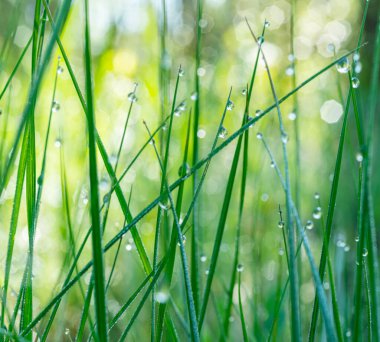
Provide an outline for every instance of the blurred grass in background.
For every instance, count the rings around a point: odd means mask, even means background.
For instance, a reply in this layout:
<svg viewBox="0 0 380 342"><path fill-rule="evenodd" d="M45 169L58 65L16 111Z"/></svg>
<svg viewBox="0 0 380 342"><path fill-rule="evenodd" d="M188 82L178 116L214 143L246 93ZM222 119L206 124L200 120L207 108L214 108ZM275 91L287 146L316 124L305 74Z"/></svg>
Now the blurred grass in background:
<svg viewBox="0 0 380 342"><path fill-rule="evenodd" d="M294 71L297 85L312 75L339 56L356 47L365 1L296 1L294 25L294 56L291 49L291 3L287 1L243 1L211 0L203 1L203 14L199 23L202 35L199 68L195 70L197 12L195 1L166 0L167 18L166 55L161 56L159 29L163 15L161 1L118 0L111 2L96 0L89 3L93 63L94 103L97 129L114 164L130 102L127 96L138 82L136 95L120 159L118 177L148 138L143 119L152 131L161 123L160 66L169 76L168 98L171 104L178 67L182 66L185 74L180 78L177 101L186 101L186 108L180 117L174 116L167 175L170 183L177 179L183 156L189 111L194 109L196 95L200 100L199 145L199 160L209 152L231 87L234 109L227 112L224 126L230 134L240 127L246 99L242 92L249 81L258 49L246 24L245 17L258 36L266 19L269 23L263 45L279 98L291 91ZM58 289L57 280L70 243L61 191L60 149L63 149L72 222L76 241L81 241L91 223L89 212L88 146L86 118L62 58L63 71L58 77L56 95L57 106L52 119L51 137L48 147L44 190L36 235L33 273L34 311L39 312ZM287 267L282 232L277 227L279 219L278 205L285 209L285 197L268 155L255 133L262 132L281 169L283 165L276 112L272 111L250 129L247 180L239 260L245 266L242 275L242 296L249 335L256 340L266 339L271 326L279 285L286 281ZM299 212L303 224L313 219L313 211L318 205L313 194L319 193L322 211L326 215L345 103L349 86L345 75L332 68L297 93L297 110L292 97L281 105L285 128L289 138L288 147L293 195L295 182L299 182ZM330 249L345 340L350 338L353 301L357 229L359 154L354 115L350 112ZM236 144L232 143L212 160L199 200L200 287L204 287L230 166ZM0 0L1 13L8 13L0 23L0 84L2 90L32 33L35 3L22 0ZM211 340L219 337L219 324L214 304L224 318L225 292L230 280L239 208L239 167L220 252L202 339ZM137 214L159 195L161 172L153 148L147 147L120 184L125 197L131 196L130 210ZM6 135L2 143L2 170L26 102L31 78L29 49L1 102L0 130ZM112 317L145 277L133 241L128 233L123 241L108 295L108 309ZM84 42L83 33L84 12L82 2L76 0L72 5L61 39L83 93L85 88ZM56 47L38 94L35 115L37 170L41 162L59 51ZM360 50L360 59L354 68L360 81L359 106L364 109L368 99L378 2L371 0L363 41L369 43ZM75 336L83 307L81 293L76 285L65 297L52 328L52 340L69 340ZM14 291L18 291L27 256L28 238L26 203L22 199L12 267L8 305L14 304ZM16 183L18 157L10 180L0 199L0 269L4 270L8 232ZM306 257L302 249L300 296L303 337L307 336L315 292ZM274 103L264 64L259 61L249 112L251 116ZM137 226L150 258L153 254L156 219L156 211L151 211ZM170 293L187 321L186 305L181 266L178 257ZM150 336L150 305L146 303L127 340L147 340ZM108 241L123 227L124 219L117 200L112 199L104 241ZM373 192L376 220L380 220L380 211L375 203L379 195L378 158L379 135L374 134ZM323 239L322 224L314 219L314 227L308 234L315 260L319 260ZM278 338L290 339L288 304L284 302L278 324ZM110 190L111 182L100 158L98 163L100 199ZM232 340L242 340L239 312L232 308L229 335ZM137 304L135 302L111 332L110 339L114 340L121 334ZM296 175L294 118L298 120L300 147L300 174ZM115 251L114 247L105 257L105 272L109 275ZM185 209L191 203L191 180L185 183ZM91 257L91 247L89 243L78 264L83 267ZM200 77L200 93L195 95L194 73ZM160 250L169 243L170 236L163 235ZM186 248L190 259L191 238L188 233ZM364 340L368 330L364 316L362 330ZM184 336L184 329L177 323L178 336ZM238 304L237 285L233 295L233 303ZM324 286L329 299L329 284L326 276ZM89 284L90 272L85 275L84 286ZM53 13L58 9L54 0L50 5ZM45 36L51 35L51 28L47 23ZM171 114L168 103L165 107L165 116Z"/></svg>

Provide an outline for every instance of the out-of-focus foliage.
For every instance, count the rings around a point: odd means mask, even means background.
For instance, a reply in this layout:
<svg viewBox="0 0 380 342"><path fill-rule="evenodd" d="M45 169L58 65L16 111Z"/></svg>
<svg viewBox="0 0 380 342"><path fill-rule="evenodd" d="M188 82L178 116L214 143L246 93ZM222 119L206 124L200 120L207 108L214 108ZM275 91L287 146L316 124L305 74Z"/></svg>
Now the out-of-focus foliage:
<svg viewBox="0 0 380 342"><path fill-rule="evenodd" d="M294 52L292 56L290 28L291 3L285 0L267 1L203 0L202 32L200 69L195 70L196 28L196 3L191 1L166 0L168 30L166 38L167 54L162 58L160 45L161 1L118 0L110 2L95 0L90 2L96 126L113 164L118 148L129 105L128 96L137 81L137 101L133 107L117 173L118 177L148 138L143 119L153 131L162 121L160 98L160 66L170 73L169 99L171 104L177 72L180 64L185 72L179 82L178 101L186 101L186 110L178 117L174 117L168 174L170 184L177 179L182 160L189 111L194 109L194 73L200 76L200 129L198 133L201 159L209 152L231 86L234 109L227 114L224 126L230 134L240 127L246 98L241 92L249 81L258 49L246 24L245 17L258 37L266 19L269 23L263 45L279 98L291 91L294 71L298 84L341 55L356 47L362 17L364 1L345 0L295 1ZM61 58L63 72L58 78L56 97L60 109L53 113L51 137L48 147L44 190L35 241L34 276L34 312L38 313L60 286L59 274L70 243L62 200L60 177L60 149L64 150L64 162L67 174L69 199L75 239L80 242L91 223L89 213L88 147L85 116L66 67ZM282 171L281 139L276 111L272 111L250 129L247 187L242 224L240 259L244 266L242 277L242 294L249 333L257 340L265 339L269 331L280 279L284 283L287 273L282 233L278 227L278 206L285 208L285 197L279 180L270 164L270 158L255 133L262 131ZM294 97L281 104L288 141L292 187L299 182L301 200L299 210L303 225L310 219L317 204L313 193L320 193L322 211L326 214L348 86L347 78L333 67L297 93L297 116L300 138L300 173L296 180L295 169ZM356 253L359 152L354 116L350 111L330 252L335 271L338 299L342 312L342 324L347 338L350 333L350 309L353 304L353 282ZM205 285L207 270L235 145L235 141L212 160L199 200L200 208L201 289ZM20 0L0 0L3 17L0 23L0 91L4 85L32 32L35 2ZM153 148L147 147L122 181L121 187L127 199L131 194L130 210L137 214L159 195L161 174ZM112 317L145 277L133 242L128 233L124 238L108 296L108 309ZM4 113L8 115L2 167L17 128L31 82L30 49L1 101L0 130L4 125ZM213 286L213 296L222 315L231 271L238 212L238 190L240 185L238 180L230 207ZM83 23L84 14L82 1L74 1L61 38L83 93L85 88ZM35 114L37 171L40 167L59 50L57 46L38 93ZM61 341L75 335L82 310L82 297L78 287L74 287L62 303L52 330ZM377 6L372 0L364 34L364 42L356 72L360 82L360 107L367 101ZM10 288L17 293L24 269L28 245L26 205L23 199L18 223ZM10 181L0 200L0 283L2 287L8 233L16 181L17 158ZM302 251L300 292L303 334L307 334L314 295L314 286L306 258ZM251 116L274 103L266 70L260 60L249 110ZM156 214L154 209L137 226L150 258L153 254ZM104 241L108 241L123 227L124 219L118 201L113 196ZM150 305L146 304L130 334L131 339L147 340L150 336ZM172 283L173 298L183 315L187 315L181 267L178 261ZM218 317L210 300L203 336L206 341L219 337ZM320 221L314 219L314 228L307 234L318 261L323 237ZM111 183L103 164L98 158L101 199L109 191ZM279 320L278 334L289 340L287 305L285 301ZM242 336L238 311L233 309L230 319L230 336ZM129 312L112 332L111 337L119 336L137 304L133 304ZM105 254L106 275L110 272L115 252L115 248ZM185 184L185 209L191 203L191 180ZM89 243L79 263L82 267L91 257L91 247ZM375 170L373 184L374 199L379 195L379 178ZM374 136L375 153L374 170L378 167L378 135ZM161 246L167 245L170 235L163 235ZM50 36L52 30L47 20L45 36ZM54 14L59 4L52 0L51 9ZM237 286L232 301L238 303ZM85 277L84 286L91 280L89 272ZM190 256L190 232L186 248ZM179 336L183 336L183 330L178 323ZM380 211L376 209L376 220L380 220ZM14 300L10 295L8 302L13 306ZM324 287L329 298L327 280ZM168 105L164 116L171 113Z"/></svg>

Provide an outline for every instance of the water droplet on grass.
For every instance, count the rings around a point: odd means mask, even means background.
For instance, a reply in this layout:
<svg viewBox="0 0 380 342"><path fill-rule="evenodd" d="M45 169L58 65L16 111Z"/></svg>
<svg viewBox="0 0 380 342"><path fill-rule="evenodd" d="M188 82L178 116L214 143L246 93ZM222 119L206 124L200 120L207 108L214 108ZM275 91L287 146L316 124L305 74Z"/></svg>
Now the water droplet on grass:
<svg viewBox="0 0 380 342"><path fill-rule="evenodd" d="M360 83L359 79L356 77L352 77L351 82L352 80L352 87L356 89L357 88L359 87Z"/></svg>
<svg viewBox="0 0 380 342"><path fill-rule="evenodd" d="M368 251L365 247L363 250L363 254L362 255L363 257L367 257L368 255Z"/></svg>
<svg viewBox="0 0 380 342"><path fill-rule="evenodd" d="M263 138L263 134L259 132L256 134L256 138L260 140L264 139Z"/></svg>
<svg viewBox="0 0 380 342"><path fill-rule="evenodd" d="M60 148L62 145L62 140L60 138L56 138L54 144L54 145L56 148Z"/></svg>
<svg viewBox="0 0 380 342"><path fill-rule="evenodd" d="M190 97L192 101L196 101L198 99L198 95L197 92L193 92Z"/></svg>
<svg viewBox="0 0 380 342"><path fill-rule="evenodd" d="M186 236L184 235L182 235L182 244L185 245L186 243ZM178 246L180 246L180 242L178 241L177 245L178 243Z"/></svg>
<svg viewBox="0 0 380 342"><path fill-rule="evenodd" d="M162 201L161 200L158 204L161 209L164 210L169 210L170 208L170 203Z"/></svg>
<svg viewBox="0 0 380 342"><path fill-rule="evenodd" d="M337 62L336 67L339 73L346 73L348 72L350 68L350 64L348 59L347 57L343 57Z"/></svg>
<svg viewBox="0 0 380 342"><path fill-rule="evenodd" d="M197 133L197 137L201 139L205 138L206 134L206 131L203 129L198 129Z"/></svg>
<svg viewBox="0 0 380 342"><path fill-rule="evenodd" d="M137 95L136 97L135 92L130 92L127 97L129 101L133 103L136 102L137 102Z"/></svg>
<svg viewBox="0 0 380 342"><path fill-rule="evenodd" d="M313 221L309 220L306 222L305 228L309 230L313 229L314 225Z"/></svg>
<svg viewBox="0 0 380 342"><path fill-rule="evenodd" d="M279 229L283 229L285 225L284 220L283 222L282 220L278 222L278 227Z"/></svg>
<svg viewBox="0 0 380 342"><path fill-rule="evenodd" d="M186 175L189 175L191 171L190 167L188 163L185 163L179 168L178 173L179 177L182 177Z"/></svg>
<svg viewBox="0 0 380 342"><path fill-rule="evenodd" d="M243 273L244 268L245 267L241 264L238 264L237 268L237 272L241 273L242 271Z"/></svg>
<svg viewBox="0 0 380 342"><path fill-rule="evenodd" d="M363 161L363 156L359 151L356 155L356 161L360 163Z"/></svg>
<svg viewBox="0 0 380 342"><path fill-rule="evenodd" d="M224 139L228 134L228 132L226 128L222 126L221 126L219 130L218 136L219 138Z"/></svg>
<svg viewBox="0 0 380 342"><path fill-rule="evenodd" d="M296 118L296 113L292 112L288 114L288 116L289 120L294 121Z"/></svg>
<svg viewBox="0 0 380 342"><path fill-rule="evenodd" d="M282 132L281 139L284 144L287 144L288 140L289 142L289 138L287 134L287 133L284 132L283 134Z"/></svg>
<svg viewBox="0 0 380 342"><path fill-rule="evenodd" d="M206 262L207 258L206 255L202 254L200 257L200 261L203 263Z"/></svg>
<svg viewBox="0 0 380 342"><path fill-rule="evenodd" d="M243 90L242 88L241 94L244 96L248 95L247 94L247 90L245 87Z"/></svg>
<svg viewBox="0 0 380 342"><path fill-rule="evenodd" d="M185 75L184 69L181 67L180 66L178 73L179 76L182 77Z"/></svg>
<svg viewBox="0 0 380 342"><path fill-rule="evenodd" d="M234 107L234 103L230 100L228 100L227 105L227 110L231 111Z"/></svg>
<svg viewBox="0 0 380 342"><path fill-rule="evenodd" d="M353 55L353 60L356 62L360 60L360 56L359 52L355 52Z"/></svg>
<svg viewBox="0 0 380 342"><path fill-rule="evenodd" d="M318 200L320 199L320 194L317 192L315 192L314 197L317 201Z"/></svg>
<svg viewBox="0 0 380 342"><path fill-rule="evenodd" d="M322 215L322 211L321 206L320 208L319 206L315 208L313 212L313 218L318 220L320 219Z"/></svg>
<svg viewBox="0 0 380 342"><path fill-rule="evenodd" d="M160 290L155 293L155 301L159 303L166 303L169 299L169 294L167 290Z"/></svg>
<svg viewBox="0 0 380 342"><path fill-rule="evenodd" d="M259 46L260 45L261 46L264 42L264 37L263 36L259 36L257 40Z"/></svg>
<svg viewBox="0 0 380 342"><path fill-rule="evenodd" d="M291 76L294 75L294 70L293 66L288 66L285 71L285 72L287 76Z"/></svg>
<svg viewBox="0 0 380 342"><path fill-rule="evenodd" d="M265 28L266 28L270 27L270 22L266 20L265 20L264 24Z"/></svg>
<svg viewBox="0 0 380 342"><path fill-rule="evenodd" d="M347 245L346 244L343 240L339 239L336 243L337 247L342 248L343 248Z"/></svg>
<svg viewBox="0 0 380 342"><path fill-rule="evenodd" d="M64 70L62 66L59 65L57 68L57 74L62 74Z"/></svg>
<svg viewBox="0 0 380 342"><path fill-rule="evenodd" d="M60 105L58 101L54 100L52 104L52 111L54 112L58 112L60 109Z"/></svg>

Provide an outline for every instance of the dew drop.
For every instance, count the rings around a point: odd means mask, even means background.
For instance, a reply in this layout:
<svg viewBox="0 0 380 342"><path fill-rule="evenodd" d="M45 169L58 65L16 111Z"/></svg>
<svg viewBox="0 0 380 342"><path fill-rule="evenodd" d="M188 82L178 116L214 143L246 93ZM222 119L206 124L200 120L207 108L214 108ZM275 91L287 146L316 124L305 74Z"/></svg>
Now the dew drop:
<svg viewBox="0 0 380 342"><path fill-rule="evenodd" d="M337 62L336 67L339 73L346 73L348 72L350 68L350 64L348 59L347 57L343 57Z"/></svg>
<svg viewBox="0 0 380 342"><path fill-rule="evenodd" d="M202 67L199 67L197 70L197 74L199 77L203 77L206 73L206 69Z"/></svg>
<svg viewBox="0 0 380 342"><path fill-rule="evenodd" d="M227 105L227 110L231 111L234 107L234 103L230 100L228 100Z"/></svg>
<svg viewBox="0 0 380 342"><path fill-rule="evenodd" d="M249 127L253 127L255 125L255 121L254 123L253 120L254 118L252 116L248 116L247 119L248 122L252 122L251 123L249 126Z"/></svg>
<svg viewBox="0 0 380 342"><path fill-rule="evenodd" d="M83 204L86 205L88 204L89 200L87 195L84 195L82 199Z"/></svg>
<svg viewBox="0 0 380 342"><path fill-rule="evenodd" d="M60 138L56 138L54 144L54 145L56 148L60 148L62 145L62 140Z"/></svg>
<svg viewBox="0 0 380 342"><path fill-rule="evenodd" d="M264 37L263 36L259 36L257 40L258 45L261 46L264 42Z"/></svg>
<svg viewBox="0 0 380 342"><path fill-rule="evenodd" d="M332 53L336 52L335 51L335 45L333 43L329 43L327 46L327 50Z"/></svg>
<svg viewBox="0 0 380 342"><path fill-rule="evenodd" d="M346 244L343 240L339 239L336 243L337 247L342 248L343 248L347 245Z"/></svg>
<svg viewBox="0 0 380 342"><path fill-rule="evenodd" d="M170 208L170 203L168 199L164 200L159 201L158 206L159 204L159 207L163 210L169 210Z"/></svg>
<svg viewBox="0 0 380 342"><path fill-rule="evenodd" d="M238 264L237 267L237 272L241 273L244 269L244 266L242 264Z"/></svg>
<svg viewBox="0 0 380 342"><path fill-rule="evenodd" d="M59 65L57 68L57 74L62 74L64 70L62 66Z"/></svg>
<svg viewBox="0 0 380 342"><path fill-rule="evenodd" d="M64 335L69 335L70 333L70 329L68 328L66 328L64 333L66 334Z"/></svg>
<svg viewBox="0 0 380 342"><path fill-rule="evenodd" d="M259 131L256 135L256 138L260 140L264 139L263 138L263 134L260 132Z"/></svg>
<svg viewBox="0 0 380 342"><path fill-rule="evenodd" d="M181 165L178 171L179 178L180 177L182 177L186 175L186 176L190 174L191 170L189 164L187 163L183 163L185 164Z"/></svg>
<svg viewBox="0 0 380 342"><path fill-rule="evenodd" d="M200 257L200 261L203 263L206 262L207 258L206 255L202 254Z"/></svg>
<svg viewBox="0 0 380 342"><path fill-rule="evenodd" d="M288 114L288 116L289 120L294 121L296 118L296 113L294 112L292 112Z"/></svg>
<svg viewBox="0 0 380 342"><path fill-rule="evenodd" d="M319 206L315 208L313 212L313 218L317 220L321 219L322 215L322 210L320 206Z"/></svg>
<svg viewBox="0 0 380 342"><path fill-rule="evenodd" d="M356 236L355 238L355 242L359 242L360 240L359 236Z"/></svg>
<svg viewBox="0 0 380 342"><path fill-rule="evenodd" d="M318 200L320 199L320 194L317 192L315 192L314 197L317 201Z"/></svg>
<svg viewBox="0 0 380 342"><path fill-rule="evenodd" d="M356 77L352 77L351 82L352 80L352 87L356 89L359 87L360 83L359 79Z"/></svg>
<svg viewBox="0 0 380 342"><path fill-rule="evenodd" d="M281 247L280 246L278 253L280 256L284 255L284 249Z"/></svg>
<svg viewBox="0 0 380 342"><path fill-rule="evenodd" d="M306 222L305 228L309 230L313 229L314 225L313 221L309 220Z"/></svg>
<svg viewBox="0 0 380 342"><path fill-rule="evenodd" d="M182 112L184 112L186 109L186 101L182 101L177 107L178 108L174 109L174 115L177 116L181 116Z"/></svg>
<svg viewBox="0 0 380 342"><path fill-rule="evenodd" d="M264 24L265 28L266 28L270 27L270 22L266 20L265 20Z"/></svg>
<svg viewBox="0 0 380 342"><path fill-rule="evenodd" d="M205 275L208 275L209 274L209 270L207 270L209 269L205 270Z"/></svg>
<svg viewBox="0 0 380 342"><path fill-rule="evenodd" d="M198 95L197 92L193 92L190 97L192 101L196 101L198 99Z"/></svg>
<svg viewBox="0 0 380 342"><path fill-rule="evenodd" d="M206 131L203 129L198 129L197 133L197 137L201 139L205 138L206 134Z"/></svg>
<svg viewBox="0 0 380 342"><path fill-rule="evenodd" d="M103 200L104 203L108 203L110 200L110 194L108 193L104 195Z"/></svg>
<svg viewBox="0 0 380 342"><path fill-rule="evenodd" d="M293 62L295 61L295 57L294 54L289 54L288 57L288 61Z"/></svg>
<svg viewBox="0 0 380 342"><path fill-rule="evenodd" d="M275 164L274 161L271 161L270 166L271 168L275 168Z"/></svg>
<svg viewBox="0 0 380 342"><path fill-rule="evenodd" d="M155 301L159 303L166 303L169 299L169 294L167 290L160 290L155 293Z"/></svg>
<svg viewBox="0 0 380 342"><path fill-rule="evenodd" d="M186 243L186 236L184 235L182 235L182 244L185 245ZM177 245L178 244L179 247L181 245L179 241L178 241Z"/></svg>
<svg viewBox="0 0 380 342"><path fill-rule="evenodd" d="M241 94L244 96L248 95L247 94L247 90L245 87L243 90L242 88Z"/></svg>
<svg viewBox="0 0 380 342"><path fill-rule="evenodd" d="M346 245L344 248L345 253L346 252L349 252L350 250L350 246Z"/></svg>
<svg viewBox="0 0 380 342"><path fill-rule="evenodd" d="M287 143L289 140L289 138L287 134L286 133L282 133L281 138L281 139L284 144L288 144Z"/></svg>
<svg viewBox="0 0 380 342"><path fill-rule="evenodd" d="M279 229L283 229L285 225L284 220L283 222L282 220L278 222L278 227Z"/></svg>
<svg viewBox="0 0 380 342"><path fill-rule="evenodd" d="M182 112L186 110L186 101L182 101L178 106L177 108L181 111L182 111Z"/></svg>
<svg viewBox="0 0 380 342"><path fill-rule="evenodd" d="M60 109L60 105L58 101L54 100L52 104L52 111L54 112L58 112Z"/></svg>
<svg viewBox="0 0 380 342"><path fill-rule="evenodd" d="M291 76L294 75L294 70L293 66L288 66L285 71L285 72L287 76Z"/></svg>
<svg viewBox="0 0 380 342"><path fill-rule="evenodd" d="M360 56L359 52L355 52L353 55L353 60L356 62L360 60Z"/></svg>
<svg viewBox="0 0 380 342"><path fill-rule="evenodd" d="M135 92L130 92L127 96L128 100L132 103L137 102L137 95L136 97Z"/></svg>
<svg viewBox="0 0 380 342"><path fill-rule="evenodd" d="M368 251L365 247L363 250L363 254L362 255L363 257L367 257L368 255Z"/></svg>
<svg viewBox="0 0 380 342"><path fill-rule="evenodd" d="M219 138L224 139L228 134L228 132L226 128L222 126L221 126L219 130L218 136Z"/></svg>
<svg viewBox="0 0 380 342"><path fill-rule="evenodd" d="M356 155L356 160L359 164L360 163L363 161L363 156L359 151Z"/></svg>
<svg viewBox="0 0 380 342"><path fill-rule="evenodd" d="M359 61L355 63L355 67L354 70L356 74L357 74L361 73L362 69L362 65L360 61Z"/></svg>
<svg viewBox="0 0 380 342"><path fill-rule="evenodd" d="M131 251L133 249L133 245L132 244L128 242L125 247L126 251Z"/></svg>
<svg viewBox="0 0 380 342"><path fill-rule="evenodd" d="M185 75L184 69L181 67L180 66L178 73L179 76L182 77Z"/></svg>
<svg viewBox="0 0 380 342"><path fill-rule="evenodd" d="M263 113L262 110L258 109L257 109L255 113L256 118L257 117L261 115Z"/></svg>

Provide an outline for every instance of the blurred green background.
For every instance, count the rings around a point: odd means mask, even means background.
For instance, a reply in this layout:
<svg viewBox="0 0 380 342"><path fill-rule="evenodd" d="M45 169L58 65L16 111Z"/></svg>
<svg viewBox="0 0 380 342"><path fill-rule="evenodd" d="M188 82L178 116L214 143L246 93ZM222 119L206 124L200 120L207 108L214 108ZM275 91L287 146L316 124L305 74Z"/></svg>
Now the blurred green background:
<svg viewBox="0 0 380 342"><path fill-rule="evenodd" d="M290 23L291 4L287 1L249 1L207 0L203 2L201 54L200 68L195 71L196 5L194 1L167 0L167 54L163 62L160 45L161 1L131 0L99 1L90 0L90 6L96 121L97 128L109 155L116 156L129 104L127 96L137 82L137 101L133 108L119 167L119 175L148 138L143 119L153 131L161 121L160 86L160 64L170 76L169 96L171 101L178 68L181 64L185 72L179 83L179 101L186 100L187 110L179 117L175 117L169 163L169 182L177 179L182 158L189 111L193 106L194 78L196 71L200 78L200 157L206 156L211 147L230 87L235 108L227 114L225 126L230 134L239 128L244 110L245 99L242 92L250 78L257 49L245 21L246 17L256 35L260 35L265 18L269 22L263 46L279 98L292 90ZM79 242L90 222L88 207L88 154L85 117L65 65L61 59L64 71L58 78L56 99L61 109L54 113L41 211L36 234L36 254L34 262L35 312L39 311L51 297L69 243L60 187L60 147L64 152L74 227ZM263 133L279 164L283 168L277 113L273 110L250 130L247 191L242 230L241 260L244 265L243 287L248 325L258 339L267 334L274 305L277 276L285 278L286 272L281 231L277 228L279 203L285 209L285 198L279 181L261 142L255 138L258 131ZM326 213L341 126L340 113L344 108L348 87L347 76L332 68L297 93L301 159L301 174L298 178L301 191L300 213L303 222L311 218L316 204L314 192L321 194L322 211ZM296 84L300 83L333 60L332 43L338 56L356 47L365 1L343 0L320 0L316 1L296 1L294 36ZM359 150L353 113L350 112L332 239L336 244L331 249L335 267L338 298L342 307L352 305L353 284L351 280L355 258L356 219L359 164L356 159ZM32 32L34 1L0 0L1 12L6 14L0 22L0 84L2 89ZM207 269L235 143L213 158L200 198L200 240L202 252L208 259L200 264L204 273ZM160 171L153 149L148 147L121 183L125 196L131 194L131 212L138 213L159 195ZM108 298L110 311L113 315L144 278L136 250L126 235ZM30 50L1 101L0 130L4 125L4 114L9 113L2 164L10 148L26 99L30 84ZM63 31L62 40L81 88L84 92L83 37L83 3L75 0ZM213 287L215 295L222 297L230 276L238 211L238 184L234 192ZM37 171L40 167L59 51L57 47L39 92L36 112ZM360 82L359 93L364 115L368 92L376 14L379 3L372 0L364 34L365 45L360 52L360 62L356 66ZM53 328L60 337L64 329L70 329L63 340L73 335L80 318L82 298L77 287L71 290ZM26 208L23 200L16 239L11 288L17 291L23 272L28 242ZM3 272L16 177L14 173L0 201L0 264ZM260 63L254 86L250 110L252 116L274 103L264 65ZM293 118L294 99L290 98L281 107L289 140L288 147L291 166L291 179L294 186L295 144ZM314 296L314 288L306 260L302 265L301 312L307 312L304 319L308 321ZM152 256L156 215L155 209L137 225L149 254ZM130 340L149 339L150 307L147 303L131 333ZM122 228L123 219L119 204L113 198L105 242ZM374 173L373 190L377 222L380 214L376 200L379 196L378 157L379 135L375 134ZM210 303L204 335L205 340L212 340L218 327L217 319ZM322 225L316 220L314 230L307 232L317 259L321 248ZM110 181L99 158L100 187L102 196L109 190ZM183 292L181 270L178 263L171 293ZM242 331L235 311L231 317L231 328L239 337ZM278 327L285 337L289 334L286 324L288 318L284 310ZM185 209L191 201L191 180L186 186ZM115 249L105 255L107 273L110 269ZM83 265L91 258L91 245L79 262ZM51 7L54 14L58 4L53 0ZM176 302L185 313L183 301ZM120 334L116 326L115 337ZM218 304L223 308L223 298Z"/></svg>

